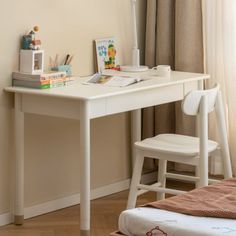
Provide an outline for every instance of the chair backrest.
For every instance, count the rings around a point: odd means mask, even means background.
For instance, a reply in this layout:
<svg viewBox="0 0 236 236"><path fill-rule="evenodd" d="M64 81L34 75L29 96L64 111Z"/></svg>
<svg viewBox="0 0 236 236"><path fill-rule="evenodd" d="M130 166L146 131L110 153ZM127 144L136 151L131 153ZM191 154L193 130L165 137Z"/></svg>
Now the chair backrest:
<svg viewBox="0 0 236 236"><path fill-rule="evenodd" d="M187 94L182 102L182 110L185 114L194 116L198 114L200 110L201 99L204 97L208 98L207 99L207 113L209 113L213 111L215 107L217 96L219 89L219 84L215 84L214 88L206 90L196 90L192 91Z"/></svg>
<svg viewBox="0 0 236 236"><path fill-rule="evenodd" d="M199 182L199 186L203 186L208 185L208 132L208 114L214 110L216 114L216 127L220 135L219 140L220 147L224 156L223 164L225 176L228 178L232 176L232 172L230 160L230 156L227 135L227 129L223 103L221 91L219 90L219 86L217 83L212 89L206 90L198 90L189 92L185 97L182 103L182 109L185 114L194 116L199 115L198 126L199 148L200 152L199 165L199 170L206 168L206 171L201 172L200 175L204 175L200 184Z"/></svg>

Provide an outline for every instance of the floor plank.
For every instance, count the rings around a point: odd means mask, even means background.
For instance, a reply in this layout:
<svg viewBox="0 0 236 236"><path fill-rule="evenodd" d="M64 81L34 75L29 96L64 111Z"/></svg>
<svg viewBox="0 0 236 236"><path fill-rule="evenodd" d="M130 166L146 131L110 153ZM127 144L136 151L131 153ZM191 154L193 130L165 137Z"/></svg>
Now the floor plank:
<svg viewBox="0 0 236 236"><path fill-rule="evenodd" d="M71 207L67 208L43 215L26 220L23 226L16 226L12 224L0 228L0 236L79 236L79 213L80 209L78 205ZM128 191L124 191L122 192L92 201L91 207L91 211L92 223L91 221L92 235L95 236L104 236L109 235L110 232L114 231L118 228L117 225L118 219L120 212L124 210L126 206ZM138 201L139 205L155 200L156 194L149 192L140 197ZM193 188L192 184L178 184L173 181L168 183L169 186L177 186L179 189L188 190Z"/></svg>

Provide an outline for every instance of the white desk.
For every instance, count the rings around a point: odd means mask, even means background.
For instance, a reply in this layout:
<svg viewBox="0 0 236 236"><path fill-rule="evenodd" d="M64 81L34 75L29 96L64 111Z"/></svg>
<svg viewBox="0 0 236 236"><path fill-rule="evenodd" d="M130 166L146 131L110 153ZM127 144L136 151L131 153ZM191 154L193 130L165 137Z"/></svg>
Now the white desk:
<svg viewBox="0 0 236 236"><path fill-rule="evenodd" d="M185 94L192 90L201 88L203 80L209 78L209 75L192 73L176 72L172 72L171 79L160 78L156 77L122 88L114 87L107 87L99 85L83 85L82 83L89 78L80 78L75 84L67 87L44 90L31 89L16 87L9 87L4 90L15 93L15 134L16 156L16 179L14 212L16 224L22 224L24 216L24 120L24 113L30 113L60 117L76 119L80 121L80 165L79 169L80 175L80 201L81 212L80 218L81 236L90 235L90 119L128 111L132 111L132 133L133 141L140 140L141 136L141 108L182 100ZM131 74L146 77L148 72L140 74Z"/></svg>

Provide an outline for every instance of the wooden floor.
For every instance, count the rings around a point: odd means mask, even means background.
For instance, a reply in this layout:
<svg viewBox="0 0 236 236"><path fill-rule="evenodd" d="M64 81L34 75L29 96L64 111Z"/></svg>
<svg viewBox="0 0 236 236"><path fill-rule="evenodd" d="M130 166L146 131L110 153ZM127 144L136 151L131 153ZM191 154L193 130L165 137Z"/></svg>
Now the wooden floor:
<svg viewBox="0 0 236 236"><path fill-rule="evenodd" d="M75 206L71 207L60 210L47 214L26 220L23 226L8 225L0 228L0 236L80 236L79 223L79 205ZM125 191L92 201L91 209L92 221L91 225L92 231L92 236L107 236L110 232L114 231L118 228L117 223L120 212L124 210L126 206L128 191ZM156 194L150 192L145 194L139 198L138 203L139 205L147 202L154 201ZM192 188L192 184L182 184L178 185L180 189L184 189L188 190ZM169 185L176 185L176 182L169 182Z"/></svg>

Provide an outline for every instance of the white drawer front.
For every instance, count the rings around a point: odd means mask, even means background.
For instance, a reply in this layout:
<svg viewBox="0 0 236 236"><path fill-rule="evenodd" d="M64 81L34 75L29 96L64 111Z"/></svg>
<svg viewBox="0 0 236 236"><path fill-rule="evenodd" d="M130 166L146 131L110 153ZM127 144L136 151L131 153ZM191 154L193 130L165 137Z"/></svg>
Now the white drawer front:
<svg viewBox="0 0 236 236"><path fill-rule="evenodd" d="M29 113L36 114L52 116L60 117L64 118L79 119L80 117L80 101L78 100L67 99L61 98L40 96L34 95L30 95L24 94L22 99L22 108L25 113Z"/></svg>
<svg viewBox="0 0 236 236"><path fill-rule="evenodd" d="M135 92L135 93L126 94L123 96L116 96L112 97L107 100L107 114L113 114L115 113L128 111L137 109L151 106L158 105L175 101L182 100L183 98L183 84L176 84L178 85L166 86L168 87L155 88L148 90Z"/></svg>

